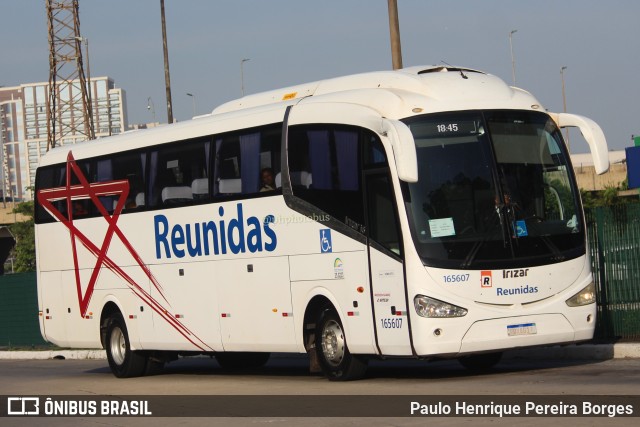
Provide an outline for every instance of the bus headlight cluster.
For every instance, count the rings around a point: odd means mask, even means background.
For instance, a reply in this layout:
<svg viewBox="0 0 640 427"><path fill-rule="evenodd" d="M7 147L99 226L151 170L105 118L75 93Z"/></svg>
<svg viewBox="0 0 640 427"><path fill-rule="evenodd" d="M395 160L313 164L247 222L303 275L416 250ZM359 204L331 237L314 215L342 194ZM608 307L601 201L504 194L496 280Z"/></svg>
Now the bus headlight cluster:
<svg viewBox="0 0 640 427"><path fill-rule="evenodd" d="M468 311L467 309L451 304L432 298L422 295L417 295L414 299L414 304L417 314L423 317L430 318L438 318L461 317L466 315Z"/></svg>
<svg viewBox="0 0 640 427"><path fill-rule="evenodd" d="M567 300L566 299L566 304L571 307L576 307L591 304L596 302L596 298L595 285L593 281L592 282L576 294Z"/></svg>

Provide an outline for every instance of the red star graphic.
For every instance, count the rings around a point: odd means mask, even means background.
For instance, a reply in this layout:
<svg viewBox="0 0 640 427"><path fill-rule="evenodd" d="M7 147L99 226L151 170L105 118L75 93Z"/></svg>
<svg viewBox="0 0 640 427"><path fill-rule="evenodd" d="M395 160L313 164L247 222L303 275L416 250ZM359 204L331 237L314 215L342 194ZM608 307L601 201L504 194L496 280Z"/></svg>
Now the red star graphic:
<svg viewBox="0 0 640 427"><path fill-rule="evenodd" d="M82 170L75 161L71 152L67 155L66 174L66 187L39 190L37 194L38 203L53 216L67 227L70 233L75 271L76 286L81 316L85 317L101 268L104 266L122 278L133 292L137 296L157 313L189 341L201 350L208 346L195 335L148 292L138 284L108 256L108 250L114 235L119 239L146 275L167 304L168 302L159 283L126 237L116 224L125 205L130 189L128 180L117 180L95 183L89 183ZM87 199L91 200L108 225L101 247L99 247L74 225L72 202ZM83 296L78 260L77 240L96 257L96 263ZM98 197L118 196L116 205L111 215L106 209ZM67 217L53 204L62 200L66 201ZM80 183L71 186L72 179L72 173Z"/></svg>

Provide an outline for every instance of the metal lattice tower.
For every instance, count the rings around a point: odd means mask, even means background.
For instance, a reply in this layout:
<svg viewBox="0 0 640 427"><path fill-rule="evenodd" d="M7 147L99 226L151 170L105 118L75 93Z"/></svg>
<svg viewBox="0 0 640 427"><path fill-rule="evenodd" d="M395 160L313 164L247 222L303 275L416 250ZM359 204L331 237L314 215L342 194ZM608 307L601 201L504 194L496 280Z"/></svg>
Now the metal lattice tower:
<svg viewBox="0 0 640 427"><path fill-rule="evenodd" d="M50 67L47 120L48 139L47 150L59 145L64 144L65 140L86 140L95 138L89 93L85 77L81 48L81 42L78 0L46 0L47 6L49 42L50 51L49 58Z"/></svg>

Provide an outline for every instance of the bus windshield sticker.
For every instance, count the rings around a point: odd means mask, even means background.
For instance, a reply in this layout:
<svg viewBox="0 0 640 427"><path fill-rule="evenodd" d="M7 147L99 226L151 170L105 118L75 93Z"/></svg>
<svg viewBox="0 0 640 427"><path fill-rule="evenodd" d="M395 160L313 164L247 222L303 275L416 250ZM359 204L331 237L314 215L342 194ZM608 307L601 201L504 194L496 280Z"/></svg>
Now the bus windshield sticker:
<svg viewBox="0 0 640 427"><path fill-rule="evenodd" d="M515 222L514 227L515 232L517 237L524 237L528 236L528 233L526 223L524 220L519 220Z"/></svg>
<svg viewBox="0 0 640 427"><path fill-rule="evenodd" d="M433 219L429 220L429 225L430 229L431 237L442 237L456 235L454 227L453 218L449 217L450 218Z"/></svg>

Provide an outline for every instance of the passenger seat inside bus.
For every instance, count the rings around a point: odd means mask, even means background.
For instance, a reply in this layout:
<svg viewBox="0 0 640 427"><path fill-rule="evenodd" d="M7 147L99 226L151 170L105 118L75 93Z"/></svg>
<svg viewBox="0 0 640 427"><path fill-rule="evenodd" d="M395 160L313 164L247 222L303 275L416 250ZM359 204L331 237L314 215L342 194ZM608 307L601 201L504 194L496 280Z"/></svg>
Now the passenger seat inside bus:
<svg viewBox="0 0 640 427"><path fill-rule="evenodd" d="M218 189L220 194L235 194L242 193L242 179L220 179L218 183Z"/></svg>
<svg viewBox="0 0 640 427"><path fill-rule="evenodd" d="M145 206L145 193L143 192L141 192L136 194L135 201L136 207L141 207Z"/></svg>
<svg viewBox="0 0 640 427"><path fill-rule="evenodd" d="M191 185L191 191L194 199L203 199L208 198L209 190L209 185L208 178L198 178L194 179Z"/></svg>
<svg viewBox="0 0 640 427"><path fill-rule="evenodd" d="M193 195L190 186L176 186L174 187L163 187L161 194L162 202L166 204L170 204L183 203L183 202L193 200Z"/></svg>
<svg viewBox="0 0 640 427"><path fill-rule="evenodd" d="M306 171L292 171L290 173L291 183L293 187L304 187L308 189L312 184L312 174ZM276 188L281 188L281 173L278 173L275 178Z"/></svg>

